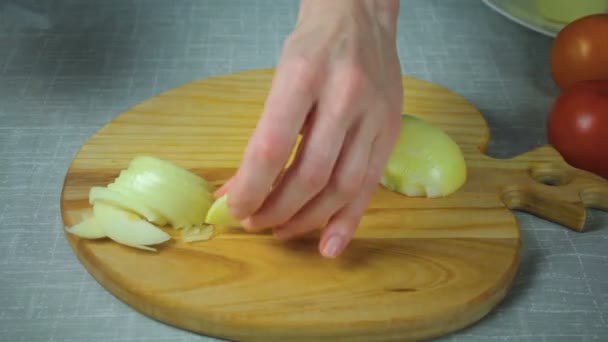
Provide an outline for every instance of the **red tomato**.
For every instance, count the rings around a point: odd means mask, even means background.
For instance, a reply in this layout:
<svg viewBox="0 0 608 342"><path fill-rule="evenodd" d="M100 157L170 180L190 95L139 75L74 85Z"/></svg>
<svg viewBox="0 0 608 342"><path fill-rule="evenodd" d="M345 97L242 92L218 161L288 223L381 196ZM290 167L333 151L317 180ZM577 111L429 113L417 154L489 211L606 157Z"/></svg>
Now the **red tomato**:
<svg viewBox="0 0 608 342"><path fill-rule="evenodd" d="M559 96L554 104L549 116L548 129L548 135L549 143L553 145L567 162L575 167L595 173L608 179L608 79L599 81L585 81L577 83L566 90Z"/></svg>
<svg viewBox="0 0 608 342"><path fill-rule="evenodd" d="M608 80L608 14L597 14L584 17L574 21L565 26L558 34L554 41L550 54L551 73L555 82L562 90L582 80Z"/></svg>

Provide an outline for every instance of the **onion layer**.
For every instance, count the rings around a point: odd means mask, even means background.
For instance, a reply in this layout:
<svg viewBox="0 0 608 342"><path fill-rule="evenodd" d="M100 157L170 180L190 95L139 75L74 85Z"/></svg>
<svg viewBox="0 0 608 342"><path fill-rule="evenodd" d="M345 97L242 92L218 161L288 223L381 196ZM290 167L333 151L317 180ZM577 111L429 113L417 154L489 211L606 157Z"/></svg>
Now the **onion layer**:
<svg viewBox="0 0 608 342"><path fill-rule="evenodd" d="M162 243L172 238L167 233L141 218L137 215L105 203L98 202L94 204L94 220L110 239L125 245L148 250L155 250L148 246Z"/></svg>
<svg viewBox="0 0 608 342"><path fill-rule="evenodd" d="M97 239L101 238L106 237L106 233L98 226L95 219L92 217L85 220L73 226L65 229L70 233L87 239Z"/></svg>

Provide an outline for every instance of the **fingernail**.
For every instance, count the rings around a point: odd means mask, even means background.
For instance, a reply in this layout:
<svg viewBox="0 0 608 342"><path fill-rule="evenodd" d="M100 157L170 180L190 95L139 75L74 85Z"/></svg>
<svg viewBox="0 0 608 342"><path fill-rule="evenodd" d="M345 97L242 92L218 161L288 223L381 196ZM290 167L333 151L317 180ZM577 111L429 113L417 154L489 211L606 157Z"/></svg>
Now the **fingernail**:
<svg viewBox="0 0 608 342"><path fill-rule="evenodd" d="M340 236L336 235L334 235L327 241L322 250L322 254L326 257L333 258L337 256L342 246L343 242Z"/></svg>

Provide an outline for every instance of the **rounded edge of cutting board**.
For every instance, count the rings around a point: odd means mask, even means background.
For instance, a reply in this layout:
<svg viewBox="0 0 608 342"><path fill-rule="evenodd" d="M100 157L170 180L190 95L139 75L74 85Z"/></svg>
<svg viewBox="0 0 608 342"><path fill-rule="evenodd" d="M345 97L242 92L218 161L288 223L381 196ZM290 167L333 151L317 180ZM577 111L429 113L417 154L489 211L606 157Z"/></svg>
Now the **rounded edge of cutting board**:
<svg viewBox="0 0 608 342"><path fill-rule="evenodd" d="M477 231L460 222L454 229L458 234L437 228L436 237L428 236L381 238L366 229L340 260L330 261L317 257L314 240L305 240L286 247L263 235L251 236L237 232L216 238L216 243L188 245L179 241L166 244L154 255L105 241L89 241L67 234L67 238L77 257L93 277L112 294L138 311L150 317L177 327L211 336L245 341L320 340L376 341L431 338L449 333L473 324L486 315L503 299L511 286L519 265L520 240L518 227L512 214L497 201L496 206L489 206L493 232L476 237ZM173 120L165 117L151 130L129 131L142 120L142 113L157 115L156 111L192 110L191 101L216 111L231 98L252 112L244 113L248 128L240 130L228 119L223 123L236 129L239 136L250 131L262 106L273 70L263 69L218 76L189 83L162 93L127 110L101 129L82 146L68 170L61 196L61 211L65 225L74 224L87 209L86 190L92 186L107 184L130 160L128 148L116 147L115 142L134 142L133 134L143 134L144 145L159 131L170 131L176 142L156 153L219 183L238 165L238 157L213 162L213 172L201 167L200 162L186 158L183 149L189 141L178 139L178 131L188 136L197 125L165 125ZM185 306L184 295L198 301L207 293L209 301L219 294L242 289L233 284L218 286L217 281L234 278L235 274L256 275L243 260L232 260L221 252L223 247L243 254L245 260L259 261L260 273L269 279L284 280L276 274L264 274L274 267L300 267L301 272L318 275L325 270L332 281L315 283L331 293L324 301L335 304L309 309L307 299L318 302L325 294L311 295L307 290L297 293L306 299L289 297L279 298L285 305L300 305L303 312L264 312L265 316L226 311L226 307L240 305L229 301L209 304L207 308ZM468 155L474 158L484 150L489 138L489 130L481 114L464 98L439 85L404 76L405 112L419 114L450 133ZM180 258L195 259L202 266L217 267L218 277L207 280L203 274L184 291L167 279L156 279L162 284L154 288L146 288L146 282L132 282L129 266L141 277L152 277L155 272L146 273L145 268L157 265L159 272L174 272L178 277L188 273L187 267L169 261ZM396 305L403 305L404 298L419 296L424 290L442 302L411 302L435 315L437 319L402 317L394 314ZM418 270L416 263L427 264L436 274L428 289L393 286L397 283L415 283L405 270ZM471 291L464 300L452 303L450 297L441 292L442 281L467 274L456 287L460 294ZM314 324L308 315L315 313L331 318L332 309L343 315L361 310L352 317ZM354 306L371 303L370 307L349 310L339 306L349 303L341 289L331 283L358 286L348 288ZM379 188L378 203L394 203L395 195ZM162 109L163 102L175 95L182 101ZM478 277L483 280L492 275L491 284L481 286L472 282ZM258 291L265 295L273 294L273 288L264 283ZM428 217L443 213L454 215L449 204ZM426 217L427 204L411 203ZM385 285L364 287L377 276ZM365 312L383 304L376 315L366 316ZM365 294L382 292L375 301L369 301ZM291 278L285 284L294 285L298 275L286 272ZM466 269L460 274L451 274L450 266ZM378 205L371 210L395 210L390 206ZM443 108L454 112L449 116L436 115ZM391 275L393 263L405 272ZM239 92L243 83L257 90ZM459 125L459 116L467 118L467 125ZM429 254L438 256L440 262L433 263ZM273 307L269 303L260 302L260 308ZM191 93L196 87L209 93ZM491 263L486 258L498 258L499 262Z"/></svg>

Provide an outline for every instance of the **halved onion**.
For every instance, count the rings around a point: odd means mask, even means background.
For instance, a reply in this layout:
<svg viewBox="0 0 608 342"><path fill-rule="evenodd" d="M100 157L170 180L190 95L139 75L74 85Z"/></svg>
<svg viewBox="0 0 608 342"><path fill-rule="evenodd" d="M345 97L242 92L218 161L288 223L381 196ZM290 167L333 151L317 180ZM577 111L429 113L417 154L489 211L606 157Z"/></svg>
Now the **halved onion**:
<svg viewBox="0 0 608 342"><path fill-rule="evenodd" d="M465 160L461 149L451 137L438 127L411 115L403 115L400 135L385 167L381 182L387 189L414 197L426 196L430 198L447 196L459 189L465 183L467 171Z"/></svg>

